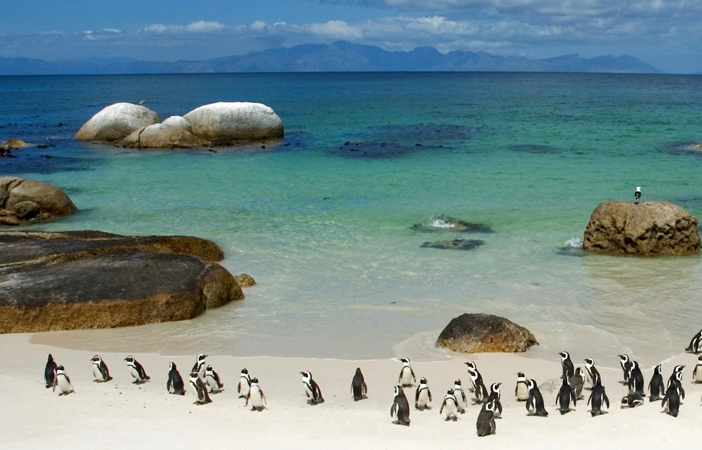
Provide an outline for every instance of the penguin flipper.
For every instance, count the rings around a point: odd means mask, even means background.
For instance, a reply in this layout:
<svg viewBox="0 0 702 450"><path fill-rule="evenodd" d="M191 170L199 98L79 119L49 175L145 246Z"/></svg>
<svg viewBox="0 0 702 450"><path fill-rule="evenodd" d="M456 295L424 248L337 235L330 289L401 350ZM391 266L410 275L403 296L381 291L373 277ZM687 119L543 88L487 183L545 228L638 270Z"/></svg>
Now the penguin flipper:
<svg viewBox="0 0 702 450"><path fill-rule="evenodd" d="M432 398L431 392L427 387L428 397L430 402L433 401Z"/></svg>
<svg viewBox="0 0 702 450"><path fill-rule="evenodd" d="M446 401L444 400L441 406L439 414L441 415L444 407L446 403Z"/></svg>
<svg viewBox="0 0 702 450"><path fill-rule="evenodd" d="M394 415L395 409L397 408L397 404L395 403L394 402L390 409L390 416L393 417Z"/></svg>
<svg viewBox="0 0 702 450"><path fill-rule="evenodd" d="M416 382L416 377L414 372L412 368L410 367L411 374L413 378L413 381Z"/></svg>
<svg viewBox="0 0 702 450"><path fill-rule="evenodd" d="M250 397L250 390L246 397L246 399L245 406L248 406L249 401Z"/></svg>
<svg viewBox="0 0 702 450"><path fill-rule="evenodd" d="M607 393L603 393L603 398L606 405L609 410L610 407L610 403L608 398L606 394Z"/></svg>
<svg viewBox="0 0 702 450"><path fill-rule="evenodd" d="M366 383L363 380L362 387L362 394L364 397L367 393L368 392Z"/></svg>

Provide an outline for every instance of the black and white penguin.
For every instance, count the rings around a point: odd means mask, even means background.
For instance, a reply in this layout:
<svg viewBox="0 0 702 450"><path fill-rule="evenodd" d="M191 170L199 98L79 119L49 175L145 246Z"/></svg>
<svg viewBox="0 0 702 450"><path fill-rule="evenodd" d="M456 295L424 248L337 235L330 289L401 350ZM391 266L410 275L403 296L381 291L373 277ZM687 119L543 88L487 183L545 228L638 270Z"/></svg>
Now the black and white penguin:
<svg viewBox="0 0 702 450"><path fill-rule="evenodd" d="M192 371L189 378L190 388L191 391L196 398L195 404L201 405L204 404L211 403L212 401L208 394L206 385L205 384L200 377L198 372Z"/></svg>
<svg viewBox="0 0 702 450"><path fill-rule="evenodd" d="M662 375L662 364L658 364L654 369L654 372L648 386L649 394L650 394L649 401L651 402L660 400L664 397L665 393L665 388L664 381Z"/></svg>
<svg viewBox="0 0 702 450"><path fill-rule="evenodd" d="M577 400L569 382L569 378L563 375L563 382L556 399L554 406L558 403L561 416L571 411L570 404L571 400L573 401L573 405L576 406L576 402Z"/></svg>
<svg viewBox="0 0 702 450"><path fill-rule="evenodd" d="M402 387L412 387L416 381L416 377L411 366L409 358L401 358L400 361L404 364L399 375L398 382Z"/></svg>
<svg viewBox="0 0 702 450"><path fill-rule="evenodd" d="M575 369L569 354L569 353L564 351L559 353L561 360L563 372L562 377L567 377L569 381L574 374Z"/></svg>
<svg viewBox="0 0 702 450"><path fill-rule="evenodd" d="M178 371L175 363L170 361L169 366L169 371L167 385L167 389L170 394L181 395L185 395L184 387L184 383L182 378Z"/></svg>
<svg viewBox="0 0 702 450"><path fill-rule="evenodd" d="M475 372L478 372L477 366L475 362L471 361L467 362L464 363L467 365L467 369L470 374L471 371ZM472 383L472 377L471 379L471 383L469 387L468 388L469 392L473 393L475 391L475 387Z"/></svg>
<svg viewBox="0 0 702 450"><path fill-rule="evenodd" d="M587 404L590 405L591 403L591 416L594 417L598 415L604 414L607 412L602 411L602 405L605 404L608 410L610 406L610 403L605 391L604 387L601 383L601 378L597 376L595 385L592 389L591 394L588 400Z"/></svg>
<svg viewBox="0 0 702 450"><path fill-rule="evenodd" d="M397 420L393 423L409 426L410 424L410 417L409 419L410 411L409 404L402 388L399 384L398 386L395 386L395 394L393 404L391 407L390 412L391 417L395 416Z"/></svg>
<svg viewBox="0 0 702 450"><path fill-rule="evenodd" d="M456 398L452 389L449 389L443 400L440 410L440 414L442 414L445 408L446 412L446 416L445 421L451 420L455 422L457 419L458 409L457 402Z"/></svg>
<svg viewBox="0 0 702 450"><path fill-rule="evenodd" d="M358 401L367 398L367 386L360 368L357 368L354 376L352 380L351 390L353 395L354 401Z"/></svg>
<svg viewBox="0 0 702 450"><path fill-rule="evenodd" d="M495 402L488 402L483 405L479 414L476 425L477 431L477 435L480 437L489 436L487 435L495 434L496 430L495 413Z"/></svg>
<svg viewBox="0 0 702 450"><path fill-rule="evenodd" d="M209 389L209 393L217 393L223 390L224 385L221 381L219 376L217 372L213 370L212 365L207 365L205 372L206 383Z"/></svg>
<svg viewBox="0 0 702 450"><path fill-rule="evenodd" d="M676 386L678 390L678 394L683 400L685 397L685 391L682 382L684 365L675 365L673 372L669 378L666 388L667 390L672 385Z"/></svg>
<svg viewBox="0 0 702 450"><path fill-rule="evenodd" d="M304 371L299 373L303 376L302 380L305 390L306 396L309 398L308 403L314 405L325 402L322 396L321 390L316 382L312 378L312 373L308 371Z"/></svg>
<svg viewBox="0 0 702 450"><path fill-rule="evenodd" d="M95 355L91 360L93 367L93 374L96 382L105 382L111 380L112 378L109 373L108 368L102 359L99 355Z"/></svg>
<svg viewBox="0 0 702 450"><path fill-rule="evenodd" d="M644 378L637 361L632 361L631 364L628 377L628 385L630 392L634 392L641 396L645 396Z"/></svg>
<svg viewBox="0 0 702 450"><path fill-rule="evenodd" d="M415 397L415 409L422 411L425 409L431 409L428 404L432 401L432 396L429 388L427 382L426 378L422 377L416 390Z"/></svg>
<svg viewBox="0 0 702 450"><path fill-rule="evenodd" d="M263 411L266 407L267 402L264 394L258 384L258 379L254 377L250 381L250 388L247 395L245 406L248 406L250 402L252 407L252 411Z"/></svg>
<svg viewBox="0 0 702 450"><path fill-rule="evenodd" d="M691 340L689 345L685 350L685 351L697 354L700 353L700 349L702 348L702 330L700 330Z"/></svg>
<svg viewBox="0 0 702 450"><path fill-rule="evenodd" d="M239 394L239 398L247 398L250 387L250 376L247 369L245 368L241 371L239 383L237 387L237 393Z"/></svg>
<svg viewBox="0 0 702 450"><path fill-rule="evenodd" d="M64 367L62 365L58 365L55 370L54 377L53 392L55 392L58 386L59 392L59 396L63 395L67 395L71 393L76 393L69 378L65 371Z"/></svg>
<svg viewBox="0 0 702 450"><path fill-rule="evenodd" d="M477 371L477 367L474 371L469 366L468 370L474 390L474 404L483 403L487 401L489 394L484 384L481 374Z"/></svg>
<svg viewBox="0 0 702 450"><path fill-rule="evenodd" d="M623 372L623 380L624 378L623 384L628 384L629 378L629 373L631 366L631 361L628 355L624 354L620 355L618 355L620 359L620 364L622 368Z"/></svg>
<svg viewBox="0 0 702 450"><path fill-rule="evenodd" d="M205 361L208 355L204 354L199 354L196 359L196 362L190 372L197 372L202 381L206 382L206 378L205 372L206 368Z"/></svg>
<svg viewBox="0 0 702 450"><path fill-rule="evenodd" d="M492 383L489 396L488 395L487 403L493 403L493 413L495 418L497 419L501 417L502 410L500 389L501 383Z"/></svg>
<svg viewBox="0 0 702 450"><path fill-rule="evenodd" d="M48 356L47 364L46 364L44 377L45 377L46 388L50 388L54 386L54 378L57 365L54 361L52 356L50 353Z"/></svg>
<svg viewBox="0 0 702 450"><path fill-rule="evenodd" d="M467 403L468 403L467 398L463 389L461 379L454 380L454 385L453 389L455 398L456 396L458 410L460 414L465 414Z"/></svg>
<svg viewBox="0 0 702 450"><path fill-rule="evenodd" d="M637 187L634 196L634 203L637 204L639 203L641 196L641 187Z"/></svg>
<svg viewBox="0 0 702 450"><path fill-rule="evenodd" d="M525 374L521 372L517 372L517 381L515 389L515 394L517 401L526 401L529 396L529 390L527 380Z"/></svg>
<svg viewBox="0 0 702 450"><path fill-rule="evenodd" d="M693 370L692 379L693 377L693 383L697 384L702 383L702 356L701 354L698 358L697 364Z"/></svg>
<svg viewBox="0 0 702 450"><path fill-rule="evenodd" d="M597 379L601 379L600 373L595 366L595 360L591 358L587 358L584 360L586 363L586 368L590 384L590 389L594 388L597 384Z"/></svg>
<svg viewBox="0 0 702 450"><path fill-rule="evenodd" d="M569 383L576 399L580 399L583 398L582 393L584 385L584 375L583 377L584 372L582 368L578 367L575 371L574 375L569 379Z"/></svg>
<svg viewBox="0 0 702 450"><path fill-rule="evenodd" d="M125 360L129 366L131 375L135 378L134 384L140 384L145 382L149 380L150 378L146 373L143 367L134 357L130 355Z"/></svg>
<svg viewBox="0 0 702 450"><path fill-rule="evenodd" d="M680 388L675 382L669 384L667 388L666 393L663 399L662 404L663 411L674 417L678 417L681 396L680 395Z"/></svg>
<svg viewBox="0 0 702 450"><path fill-rule="evenodd" d="M527 381L529 390L529 396L527 400L526 407L529 415L535 415L544 417L548 416L548 412L545 409L543 398L535 380L534 379L530 379Z"/></svg>
<svg viewBox="0 0 702 450"><path fill-rule="evenodd" d="M621 408L626 408L624 407L633 408L644 404L644 396L636 392L630 392L628 395L623 397L621 401Z"/></svg>

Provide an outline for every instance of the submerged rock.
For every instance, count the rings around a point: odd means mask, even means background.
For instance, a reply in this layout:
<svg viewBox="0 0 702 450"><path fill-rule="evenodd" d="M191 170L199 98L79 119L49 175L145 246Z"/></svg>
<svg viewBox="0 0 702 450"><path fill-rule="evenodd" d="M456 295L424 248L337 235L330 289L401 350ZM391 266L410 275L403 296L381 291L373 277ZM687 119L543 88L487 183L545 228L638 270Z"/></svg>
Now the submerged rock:
<svg viewBox="0 0 702 450"><path fill-rule="evenodd" d="M588 251L655 256L659 255L678 256L700 253L701 244L698 229L698 220L681 207L667 202L643 202L639 204L628 202L604 201L593 212L584 234L583 249Z"/></svg>
<svg viewBox="0 0 702 450"><path fill-rule="evenodd" d="M159 122L159 118L157 113L143 106L129 103L117 103L106 107L92 117L89 121L85 123L75 135L75 139L82 140L111 142L121 140L137 130Z"/></svg>
<svg viewBox="0 0 702 450"><path fill-rule="evenodd" d="M183 117L191 124L193 134L199 138L217 145L222 145L244 141L249 141L282 138L284 134L283 124L281 120L270 107L259 103L239 102L219 102L198 107Z"/></svg>
<svg viewBox="0 0 702 450"><path fill-rule="evenodd" d="M254 278L247 274L239 274L241 275L234 276L234 277L239 285L244 288L254 286L256 283L254 279Z"/></svg>
<svg viewBox="0 0 702 450"><path fill-rule="evenodd" d="M5 150L19 149L34 146L19 139L10 139L1 143L0 144L0 149Z"/></svg>
<svg viewBox="0 0 702 450"><path fill-rule="evenodd" d="M410 228L416 231L426 232L447 231L463 232L484 233L490 233L495 232L488 226L483 224L467 222L460 219L447 216L440 216L431 219L428 223L416 224Z"/></svg>
<svg viewBox="0 0 702 450"><path fill-rule="evenodd" d="M458 239L456 240L450 240L434 242L426 242L421 245L422 248L434 248L438 249L461 250L472 250L476 248L485 244L485 241L479 240L462 240Z"/></svg>
<svg viewBox="0 0 702 450"><path fill-rule="evenodd" d="M47 183L16 177L0 177L0 225L17 225L44 221L72 214L77 209L68 196L59 188Z"/></svg>
<svg viewBox="0 0 702 450"><path fill-rule="evenodd" d="M441 333L436 343L437 347L447 348L453 351L465 353L498 352L525 352L531 345L539 345L533 334L528 330L516 324L505 318L488 314L470 314L466 313L451 320Z"/></svg>

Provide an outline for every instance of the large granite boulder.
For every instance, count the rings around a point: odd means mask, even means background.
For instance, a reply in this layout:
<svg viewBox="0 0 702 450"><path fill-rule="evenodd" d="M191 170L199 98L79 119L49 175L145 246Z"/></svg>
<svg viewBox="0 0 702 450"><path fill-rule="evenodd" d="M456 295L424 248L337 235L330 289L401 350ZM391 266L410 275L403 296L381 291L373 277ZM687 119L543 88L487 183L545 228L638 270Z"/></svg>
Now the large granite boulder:
<svg viewBox="0 0 702 450"><path fill-rule="evenodd" d="M137 148L152 148L156 149L177 148L197 148L207 146L207 143L193 135L190 131L181 127L168 125L165 121L164 123L151 125L138 129L121 141L121 144L126 147Z"/></svg>
<svg viewBox="0 0 702 450"><path fill-rule="evenodd" d="M121 140L137 130L159 122L159 118L157 113L143 106L129 103L117 103L106 107L96 114L87 122L83 125L75 135L75 139L82 140L111 142Z"/></svg>
<svg viewBox="0 0 702 450"><path fill-rule="evenodd" d="M232 275L216 262L222 258L222 251L211 241L190 237L128 237L99 232L86 231L61 233L27 232L0 232L0 333L45 331L87 328L102 328L128 326L193 318L204 311L244 297L241 289Z"/></svg>
<svg viewBox="0 0 702 450"><path fill-rule="evenodd" d="M637 204L629 202L604 201L594 210L584 233L583 250L588 251L628 254L637 254L651 256L662 255L677 256L700 253L701 244L698 229L698 220L681 207L667 202L644 202Z"/></svg>
<svg viewBox="0 0 702 450"><path fill-rule="evenodd" d="M77 208L66 194L59 188L47 183L16 177L0 177L0 225L17 225L44 221L72 214Z"/></svg>
<svg viewBox="0 0 702 450"><path fill-rule="evenodd" d="M260 103L238 102L219 102L198 107L183 117L192 125L192 134L204 140L209 141L216 145L246 141L273 139L283 137L284 133L282 121L271 108Z"/></svg>
<svg viewBox="0 0 702 450"><path fill-rule="evenodd" d="M466 313L451 320L442 332L437 340L436 346L446 348L456 352L469 353L494 352L525 352L531 345L539 345L533 334L528 330L504 318L488 314L470 314Z"/></svg>

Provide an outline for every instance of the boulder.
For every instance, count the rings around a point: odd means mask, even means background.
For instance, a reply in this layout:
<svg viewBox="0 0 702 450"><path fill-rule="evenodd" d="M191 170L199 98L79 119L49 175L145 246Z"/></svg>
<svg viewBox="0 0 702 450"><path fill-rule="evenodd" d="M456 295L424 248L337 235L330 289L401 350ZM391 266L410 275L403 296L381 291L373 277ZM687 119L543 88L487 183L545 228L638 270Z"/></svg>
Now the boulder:
<svg viewBox="0 0 702 450"><path fill-rule="evenodd" d="M426 242L421 245L422 248L434 248L438 249L459 250L465 250L463 251L473 250L480 246L484 245L486 241L480 240L465 240L457 239L455 240L450 240L433 242Z"/></svg>
<svg viewBox="0 0 702 450"><path fill-rule="evenodd" d="M117 103L106 107L92 117L89 121L85 123L75 135L75 139L83 140L113 142L121 140L137 130L159 122L158 114L143 106L129 103Z"/></svg>
<svg viewBox="0 0 702 450"><path fill-rule="evenodd" d="M234 276L234 277L239 285L240 286L244 288L254 286L256 283L254 279L254 278L247 274L242 274Z"/></svg>
<svg viewBox="0 0 702 450"><path fill-rule="evenodd" d="M416 231L427 232L448 231L478 233L491 233L495 232L488 226L483 224L469 222L456 218L445 216L437 216L439 217L434 217L427 223L416 224L410 228Z"/></svg>
<svg viewBox="0 0 702 450"><path fill-rule="evenodd" d="M181 116L170 116L162 122L162 125L168 127L179 128L192 133L192 128L190 124L186 119Z"/></svg>
<svg viewBox="0 0 702 450"><path fill-rule="evenodd" d="M259 103L237 102L219 102L198 107L183 117L192 125L192 133L199 138L211 142L216 145L221 145L243 141L274 139L283 137L284 132L282 121L271 108Z"/></svg>
<svg viewBox="0 0 702 450"><path fill-rule="evenodd" d="M0 225L17 225L25 223L32 223L44 221L72 214L77 209L68 196L59 188L47 183L15 177L0 177Z"/></svg>
<svg viewBox="0 0 702 450"><path fill-rule="evenodd" d="M678 256L700 253L701 244L698 229L698 220L681 207L667 202L644 202L637 204L629 202L604 201L594 210L584 233L583 248L586 251L653 256L661 255Z"/></svg>
<svg viewBox="0 0 702 450"><path fill-rule="evenodd" d="M494 352L525 352L531 345L539 345L533 334L528 330L516 324L505 318L488 314L470 314L466 313L451 320L441 333L435 346L449 349L456 352L469 353Z"/></svg>
<svg viewBox="0 0 702 450"><path fill-rule="evenodd" d="M189 131L180 127L170 126L164 123L151 125L138 129L121 141L121 144L126 147L135 148L192 148L205 147L208 143L196 137Z"/></svg>
<svg viewBox="0 0 702 450"><path fill-rule="evenodd" d="M119 327L193 318L204 311L244 297L241 289L232 275L223 267L213 261L222 259L222 251L213 242L191 237L128 237L99 232L84 231L60 233L26 232L0 233L0 333Z"/></svg>
<svg viewBox="0 0 702 450"><path fill-rule="evenodd" d="M0 144L0 148L5 149L3 150L19 149L29 147L33 146L31 145L33 144L29 144L19 139L10 139L6 141L1 143Z"/></svg>

